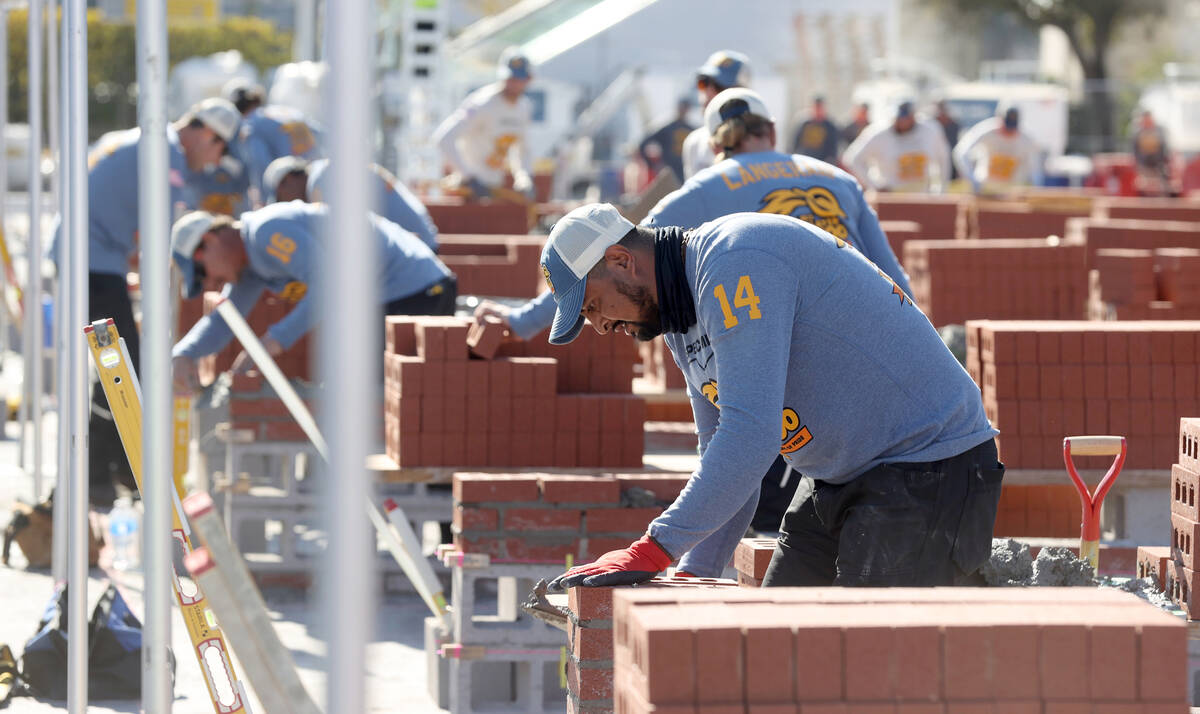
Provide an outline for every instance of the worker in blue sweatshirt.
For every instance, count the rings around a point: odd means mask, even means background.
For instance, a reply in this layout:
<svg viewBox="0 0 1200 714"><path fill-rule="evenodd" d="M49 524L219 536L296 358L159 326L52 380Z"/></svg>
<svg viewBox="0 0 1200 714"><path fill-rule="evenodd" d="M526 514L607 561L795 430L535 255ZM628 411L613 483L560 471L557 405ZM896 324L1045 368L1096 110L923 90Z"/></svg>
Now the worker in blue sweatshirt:
<svg viewBox="0 0 1200 714"><path fill-rule="evenodd" d="M620 331L646 341L662 333L687 382L700 441L700 466L675 501L633 545L571 569L553 581L553 589L646 581L678 559L680 570L701 577L721 574L755 509L761 475L777 455L814 480L814 489L799 491L783 519L780 539L763 585L948 585L968 580L988 557L1003 471L977 387L947 349L925 316L892 279L842 239L786 216L739 213L691 229L634 227L608 204L592 204L572 211L555 225L542 255L542 269L557 302L549 342L560 345L576 338L586 318L601 335Z"/></svg>
<svg viewBox="0 0 1200 714"><path fill-rule="evenodd" d="M139 243L139 165L140 129L133 129L104 135L88 154L88 320L112 319L128 348L135 373L140 368L140 341L126 279ZM195 179L216 167L235 138L240 118L233 106L221 99L207 99L195 105L167 129L169 198L172 210L181 205L194 208L202 190ZM114 480L132 487L134 482L102 389L93 389L89 427L89 475L92 503L109 506L115 495ZM59 220L48 254L58 264L62 227Z"/></svg>
<svg viewBox="0 0 1200 714"><path fill-rule="evenodd" d="M436 253L438 249L437 229L426 207L402 182L380 165L370 164L369 182L374 191L372 211L415 235ZM276 201L285 202L295 200L322 202L327 193L330 174L328 158L309 162L299 157L287 156L275 160L268 167L263 177L264 199L267 203Z"/></svg>
<svg viewBox="0 0 1200 714"><path fill-rule="evenodd" d="M830 164L802 155L789 155L774 151L776 132L774 119L760 96L752 90L740 87L723 90L708 103L705 112L705 127L717 156L717 163L698 172L679 189L666 196L653 208L642 224L649 227L676 226L690 228L734 212L755 212L788 215L813 224L850 244L892 278L907 295L912 295L908 279L882 231L875 211L869 206L857 181L850 174ZM494 316L504 321L516 337L528 340L550 326L555 306L549 291L522 306L511 308L488 301L478 307L476 317Z"/></svg>
<svg viewBox="0 0 1200 714"><path fill-rule="evenodd" d="M311 160L320 157L319 131L299 110L280 105L256 106L243 115L240 131L234 152L246 168L249 183L257 192L259 201L265 204L269 202L262 182L265 171L272 161L284 156L296 156Z"/></svg>
<svg viewBox="0 0 1200 714"><path fill-rule="evenodd" d="M245 315L252 308L264 290L270 290L297 304L284 318L268 328L262 344L273 357L287 349L312 327L317 315L308 286L324 263L323 238L328 226L328 206L295 201L275 204L242 215L240 220L199 211L186 214L175 223L172 232L172 257L182 274L185 297L198 296L203 290L220 291ZM453 315L457 291L455 277L428 247L411 234L371 214L364 221L364 227L378 244L380 299L385 314ZM193 386L195 358L220 351L233 335L217 313L204 316L173 348L175 379L180 387ZM235 370L245 364L244 352L235 363Z"/></svg>

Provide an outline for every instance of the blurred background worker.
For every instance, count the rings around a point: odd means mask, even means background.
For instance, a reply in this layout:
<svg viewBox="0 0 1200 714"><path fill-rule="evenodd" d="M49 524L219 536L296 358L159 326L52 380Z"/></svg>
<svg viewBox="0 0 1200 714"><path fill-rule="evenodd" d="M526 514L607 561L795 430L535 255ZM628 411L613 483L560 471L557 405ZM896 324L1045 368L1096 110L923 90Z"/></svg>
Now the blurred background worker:
<svg viewBox="0 0 1200 714"><path fill-rule="evenodd" d="M950 149L941 126L933 121L916 116L913 101L902 101L897 107L891 121L872 124L848 147L843 157L843 164L866 186L879 190L917 192L941 192L949 183L951 164Z"/></svg>
<svg viewBox="0 0 1200 714"><path fill-rule="evenodd" d="M239 220L198 211L185 214L172 228L172 257L182 274L185 297L196 297L206 290L219 291L246 315L264 290L269 289L297 305L282 319L268 329L262 343L272 357L285 351L313 326L316 319L315 304L307 287L324 264L322 238L327 234L328 206L295 201L275 204L243 214ZM457 293L455 276L423 242L394 224L370 214L364 227L378 244L380 284L384 314L453 315ZM176 384L182 387L195 386L195 358L218 352L233 336L223 319L214 312L202 318L172 349ZM235 371L247 363L244 351L234 363Z"/></svg>
<svg viewBox="0 0 1200 714"><path fill-rule="evenodd" d="M532 198L533 192L527 134L532 118L532 101L524 94L533 76L529 59L518 48L509 48L501 56L497 72L498 80L470 93L458 108L439 125L433 135L445 161L454 170L449 184L468 191L471 197L478 199L489 197L495 189L505 186L506 171L511 173L513 190Z"/></svg>
<svg viewBox="0 0 1200 714"><path fill-rule="evenodd" d="M866 102L855 105L853 112L852 119L840 132L840 139L844 147L847 147L855 141L862 132L870 124L869 113L869 106Z"/></svg>
<svg viewBox="0 0 1200 714"><path fill-rule="evenodd" d="M697 88L701 107L706 108L709 102L722 91L729 88L749 86L751 72L747 56L739 52L728 50L721 50L712 54L698 70L697 77ZM714 155L711 148L707 129L702 125L691 132L684 141L683 150L683 180L688 179L700 170L714 164Z"/></svg>
<svg viewBox="0 0 1200 714"><path fill-rule="evenodd" d="M127 344L133 369L137 373L140 363L140 340L126 281L139 245L139 166L140 128L108 134L88 155L88 321L111 318ZM167 130L171 206L195 207L200 189L193 180L213 171L237 134L240 117L233 105L223 99L207 99L197 104ZM114 479L132 488L132 475L102 389L93 390L90 422L89 463L92 503L110 506L115 495ZM60 220L55 232L49 255L56 261L62 228Z"/></svg>
<svg viewBox="0 0 1200 714"><path fill-rule="evenodd" d="M374 188L372 211L416 236L436 253L438 248L437 229L424 204L400 181L380 165L370 164L369 184ZM264 199L267 203L294 201L323 202L327 192L329 159L325 159L309 162L299 157L287 156L274 160L263 175Z"/></svg>
<svg viewBox="0 0 1200 714"><path fill-rule="evenodd" d="M810 113L797 129L792 142L792 152L815 158L822 162L836 163L838 154L839 131L827 115L824 97L817 94L813 99Z"/></svg>
<svg viewBox="0 0 1200 714"><path fill-rule="evenodd" d="M1041 152L1036 142L1019 128L1020 116L1017 107L1002 107L998 115L982 120L966 132L953 150L953 158L960 174L970 182L976 192L999 192L1012 186L1025 185L1039 185L1042 181Z"/></svg>
<svg viewBox="0 0 1200 714"><path fill-rule="evenodd" d="M1165 131L1157 124L1150 110L1141 110L1132 131L1132 152L1137 170L1140 192L1146 195L1162 195L1167 193L1170 175L1170 156Z"/></svg>
<svg viewBox="0 0 1200 714"><path fill-rule="evenodd" d="M948 145L952 149L958 145L960 132L961 127L957 121L953 118L949 112L948 104L944 100L940 100L936 103L934 120L941 126ZM951 180L957 178L960 173L957 168L952 162L951 171Z"/></svg>
<svg viewBox="0 0 1200 714"><path fill-rule="evenodd" d="M676 107L676 115L673 120L650 134L640 142L638 152L641 159L648 167L652 167L655 160L648 148L655 144L658 148L657 162L671 169L680 183L684 181L683 156L683 145L688 136L695 128L686 120L692 106L692 101L685 97L678 100Z"/></svg>
<svg viewBox="0 0 1200 714"><path fill-rule="evenodd" d="M246 179L257 195L253 198L256 204L267 203L262 183L262 177L271 162L283 156L296 156L311 160L320 157L319 130L301 111L284 105L265 105L263 87L236 79L227 83L223 91L228 99L242 114L242 125L233 152L245 167Z"/></svg>

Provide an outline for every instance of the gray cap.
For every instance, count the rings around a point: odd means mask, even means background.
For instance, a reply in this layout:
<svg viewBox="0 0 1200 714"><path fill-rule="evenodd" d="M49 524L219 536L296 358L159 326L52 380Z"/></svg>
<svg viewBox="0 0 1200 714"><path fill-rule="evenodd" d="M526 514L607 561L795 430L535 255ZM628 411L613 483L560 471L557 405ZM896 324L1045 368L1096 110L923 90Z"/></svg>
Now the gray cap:
<svg viewBox="0 0 1200 714"><path fill-rule="evenodd" d="M192 211L179 218L172 227L171 238L172 257L182 274L182 286L185 298L197 297L203 289L196 276L194 256L204 237L218 217L214 214L204 211Z"/></svg>
<svg viewBox="0 0 1200 714"><path fill-rule="evenodd" d="M189 110L188 115L190 119L198 120L228 144L236 137L241 119L241 115L233 104L227 100L219 98L208 98L196 104Z"/></svg>
<svg viewBox="0 0 1200 714"><path fill-rule="evenodd" d="M263 200L267 202L273 202L277 201L276 193L279 185L286 176L294 172L306 171L309 165L309 161L297 156L287 155L274 160L268 166L264 172L262 181L264 195Z"/></svg>

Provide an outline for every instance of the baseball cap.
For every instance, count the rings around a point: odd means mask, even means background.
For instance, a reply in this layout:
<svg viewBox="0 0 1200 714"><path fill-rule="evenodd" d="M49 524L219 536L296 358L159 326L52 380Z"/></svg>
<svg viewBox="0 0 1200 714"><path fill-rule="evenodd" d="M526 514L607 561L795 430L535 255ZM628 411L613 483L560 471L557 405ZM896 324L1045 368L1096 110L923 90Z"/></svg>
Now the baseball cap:
<svg viewBox="0 0 1200 714"><path fill-rule="evenodd" d="M244 101L265 101L266 92L263 86L254 82L248 78L239 76L229 80L222 88L221 95L235 106Z"/></svg>
<svg viewBox="0 0 1200 714"><path fill-rule="evenodd" d="M727 88L745 86L749 84L750 76L749 60L747 56L739 52L728 50L721 50L713 53L699 69L697 74L709 78L722 87Z"/></svg>
<svg viewBox="0 0 1200 714"><path fill-rule="evenodd" d="M752 90L742 87L737 87L724 90L715 96L708 104L704 113L705 125L710 135L714 135L722 123L737 116L752 115L761 117L771 122L775 121L760 95Z"/></svg>
<svg viewBox="0 0 1200 714"><path fill-rule="evenodd" d="M217 218L215 214L204 211L192 211L179 218L172 227L171 236L172 258L181 271L184 297L191 298L198 296L203 290L198 278L194 259L194 255L203 238Z"/></svg>
<svg viewBox="0 0 1200 714"><path fill-rule="evenodd" d="M602 259L606 248L619 242L634 226L610 204L590 204L572 210L554 225L541 257L542 272L551 290L557 306L548 341L558 345L571 343L581 331L584 319L580 313L583 306L588 272Z"/></svg>
<svg viewBox="0 0 1200 714"><path fill-rule="evenodd" d="M904 118L912 116L914 111L914 106L912 100L904 100L899 102L896 106L895 114L896 118Z"/></svg>
<svg viewBox="0 0 1200 714"><path fill-rule="evenodd" d="M499 79L531 79L531 66L528 58L518 47L510 47L503 52L499 60L497 73Z"/></svg>
<svg viewBox="0 0 1200 714"><path fill-rule="evenodd" d="M279 185L284 178L293 172L306 171L309 165L308 161L300 157L289 155L273 160L264 171L262 182L264 195L263 200L272 203L277 201L276 194Z"/></svg>
<svg viewBox="0 0 1200 714"><path fill-rule="evenodd" d="M241 116L234 105L226 99L216 98L208 98L194 105L189 111L189 118L198 120L228 144L232 142L237 133L240 122Z"/></svg>

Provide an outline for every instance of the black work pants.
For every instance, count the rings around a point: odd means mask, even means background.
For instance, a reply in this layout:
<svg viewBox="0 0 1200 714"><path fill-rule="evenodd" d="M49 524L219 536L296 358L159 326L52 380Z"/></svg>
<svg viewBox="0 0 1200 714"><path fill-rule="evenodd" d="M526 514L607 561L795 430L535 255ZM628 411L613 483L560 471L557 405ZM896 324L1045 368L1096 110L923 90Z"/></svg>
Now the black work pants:
<svg viewBox="0 0 1200 714"><path fill-rule="evenodd" d="M764 579L763 586L927 586L964 584L988 558L1004 468L997 460L995 442L991 439L959 455L935 462L883 464L870 469L848 483L834 485L817 481L812 489L801 488L783 518L781 535Z"/></svg>
<svg viewBox="0 0 1200 714"><path fill-rule="evenodd" d="M455 276L451 275L435 283L426 289L413 295L390 301L384 305L384 315L454 315L457 295L457 281Z"/></svg>
<svg viewBox="0 0 1200 714"><path fill-rule="evenodd" d="M113 481L119 482L135 491L134 481L120 437L101 386L97 383L93 388L89 426L89 479L92 491L92 501L99 505L108 505L114 496ZM125 276L101 273L89 273L89 322L104 319L112 319L119 334L125 340L133 371L139 373L140 355L140 341Z"/></svg>

